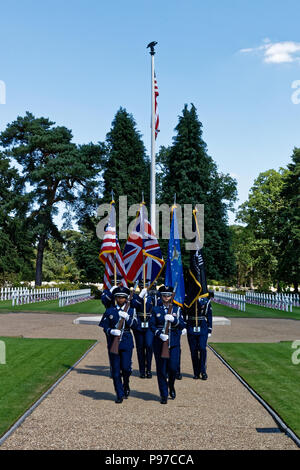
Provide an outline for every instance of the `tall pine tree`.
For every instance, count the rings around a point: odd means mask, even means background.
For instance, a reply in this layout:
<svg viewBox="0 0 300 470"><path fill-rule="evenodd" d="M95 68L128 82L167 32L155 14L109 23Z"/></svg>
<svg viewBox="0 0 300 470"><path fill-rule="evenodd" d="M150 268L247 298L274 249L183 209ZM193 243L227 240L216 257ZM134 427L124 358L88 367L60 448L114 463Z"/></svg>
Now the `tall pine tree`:
<svg viewBox="0 0 300 470"><path fill-rule="evenodd" d="M33 266L32 261L34 257L33 251L34 245L34 238L29 221L26 216L29 208L29 199L25 192L25 181L19 174L17 169L11 167L9 159L0 151L0 284L8 279L15 280L30 280L33 273Z"/></svg>
<svg viewBox="0 0 300 470"><path fill-rule="evenodd" d="M101 170L102 159L102 150L101 146L91 144L78 147L72 141L72 132L65 127L59 126L54 127L54 123L44 117L36 118L28 111L24 117L19 117L6 128L0 135L0 144L6 149L5 153L9 157L14 158L22 167L23 178L31 187L30 194L32 205L32 210L29 218L33 223L37 245L35 284L40 287L42 280L42 272L43 256L47 241L50 236L62 242L62 238L53 220L53 216L57 213L57 204L61 202L76 206L81 193L89 194L95 191L98 175Z"/></svg>
<svg viewBox="0 0 300 470"><path fill-rule="evenodd" d="M186 204L204 204L205 228L205 239L203 251L207 268L208 278L219 279L227 278L234 273L234 259L231 248L230 235L228 225L227 210L231 208L237 196L236 181L228 175L218 173L216 164L207 153L207 146L202 137L202 125L198 118L195 106L192 104L190 110L186 104L175 129L176 133L173 139L173 145L168 148L162 148L158 158L162 173L159 178L160 188L159 186L160 203L172 204L176 193L176 202L182 206ZM184 263L188 264L188 255L185 251L183 242L183 255Z"/></svg>
<svg viewBox="0 0 300 470"><path fill-rule="evenodd" d="M106 135L106 159L104 169L103 178L104 182L103 187L103 197L102 202L110 203L111 197L111 192L113 190L116 204L116 208L118 211L118 202L119 196L127 196L127 201L128 207L134 204L140 204L143 192L145 201L149 207L149 184L150 166L149 159L146 155L146 151L140 134L136 127L134 117L121 107L115 115L110 132Z"/></svg>

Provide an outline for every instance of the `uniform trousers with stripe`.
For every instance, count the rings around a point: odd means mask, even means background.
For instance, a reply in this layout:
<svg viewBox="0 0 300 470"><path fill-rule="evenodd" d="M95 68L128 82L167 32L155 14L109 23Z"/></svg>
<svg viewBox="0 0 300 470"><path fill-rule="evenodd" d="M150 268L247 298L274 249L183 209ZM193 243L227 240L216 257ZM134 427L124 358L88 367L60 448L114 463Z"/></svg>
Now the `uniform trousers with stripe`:
<svg viewBox="0 0 300 470"><path fill-rule="evenodd" d="M159 389L161 397L166 398L168 397L168 382L171 389L174 385L176 377L176 373L178 369L179 360L180 356L180 345L174 346L169 349L170 355L170 359L161 358L162 343L161 339L155 337L153 343L153 349L156 362L156 368L158 384Z"/></svg>
<svg viewBox="0 0 300 470"><path fill-rule="evenodd" d="M111 372L115 390L116 394L118 398L122 398L124 395L124 386L129 388L129 378L132 372L132 349L128 350L129 349L123 350L119 347L119 354L114 354L109 352L110 363L111 367ZM123 382L121 381L123 376Z"/></svg>
<svg viewBox="0 0 300 470"><path fill-rule="evenodd" d="M145 374L146 370L150 372L152 363L153 351L153 338L154 336L149 327L143 331L135 330L133 331L135 339L139 369L140 374Z"/></svg>
<svg viewBox="0 0 300 470"><path fill-rule="evenodd" d="M207 348L206 350L207 345L208 333L204 334L194 334L188 333L187 335L191 356L194 374L194 375L199 376L200 373L206 373L207 353Z"/></svg>

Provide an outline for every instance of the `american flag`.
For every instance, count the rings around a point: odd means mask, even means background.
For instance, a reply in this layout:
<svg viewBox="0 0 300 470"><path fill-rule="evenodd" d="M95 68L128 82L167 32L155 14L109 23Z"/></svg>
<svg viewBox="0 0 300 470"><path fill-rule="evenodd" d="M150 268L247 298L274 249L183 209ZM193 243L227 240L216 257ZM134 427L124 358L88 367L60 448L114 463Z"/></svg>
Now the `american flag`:
<svg viewBox="0 0 300 470"><path fill-rule="evenodd" d="M159 95L157 83L156 76L154 72L154 89L155 107L155 138L156 140L159 130L160 132L159 125L159 118L157 102L157 98Z"/></svg>
<svg viewBox="0 0 300 470"><path fill-rule="evenodd" d="M116 233L116 220L115 205L113 200L111 203L111 209L109 219L105 232L99 255L99 258L105 266L104 280L103 284L105 289L110 289L112 286L111 279L114 275L114 266L116 262L116 273L122 277L122 285L127 287L126 273L123 259L119 244Z"/></svg>
<svg viewBox="0 0 300 470"><path fill-rule="evenodd" d="M156 237L149 222L146 217L144 204L142 203L138 214L135 221L134 228L127 241L123 253L123 257L128 281L133 283L138 280L143 282L143 263L145 263L145 280L149 281L152 285L160 274L165 264L162 258L161 250Z"/></svg>

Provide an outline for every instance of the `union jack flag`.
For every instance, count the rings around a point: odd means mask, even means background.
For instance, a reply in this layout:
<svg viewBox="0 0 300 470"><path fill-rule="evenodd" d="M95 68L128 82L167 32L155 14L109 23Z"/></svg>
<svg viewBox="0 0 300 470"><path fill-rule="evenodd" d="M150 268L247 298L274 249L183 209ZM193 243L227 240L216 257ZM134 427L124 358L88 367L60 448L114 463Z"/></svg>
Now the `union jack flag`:
<svg viewBox="0 0 300 470"><path fill-rule="evenodd" d="M154 90L155 108L155 138L156 140L159 130L160 132L159 125L159 118L157 102L157 98L159 95L157 82L155 72L154 74Z"/></svg>
<svg viewBox="0 0 300 470"><path fill-rule="evenodd" d="M160 274L164 266L165 262L164 262L159 244L150 224L145 215L145 208L144 203L142 203L134 224L134 228L129 237L124 248L123 255L124 263L128 281L132 283L138 280L143 282L143 264L145 264L145 280L150 281L151 286L153 284Z"/></svg>
<svg viewBox="0 0 300 470"><path fill-rule="evenodd" d="M99 255L99 258L105 266L104 280L103 284L105 289L109 289L113 286L111 280L114 276L114 267L116 263L116 273L122 277L122 285L127 287L126 273L122 254L120 248L116 233L116 220L115 205L113 200L111 203L111 209L108 223L106 227L104 236Z"/></svg>

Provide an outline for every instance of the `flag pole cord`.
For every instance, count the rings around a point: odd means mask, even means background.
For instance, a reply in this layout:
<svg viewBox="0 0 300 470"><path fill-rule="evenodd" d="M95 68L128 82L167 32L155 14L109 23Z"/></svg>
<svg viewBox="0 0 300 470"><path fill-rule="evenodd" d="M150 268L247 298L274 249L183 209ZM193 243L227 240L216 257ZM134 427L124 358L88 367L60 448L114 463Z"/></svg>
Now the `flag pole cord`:
<svg viewBox="0 0 300 470"><path fill-rule="evenodd" d="M155 219L156 187L156 176L155 172L156 168L155 142L155 101L154 78L154 52L151 56L151 163L150 186L150 199L151 199L150 203L151 225L155 234L156 232Z"/></svg>

